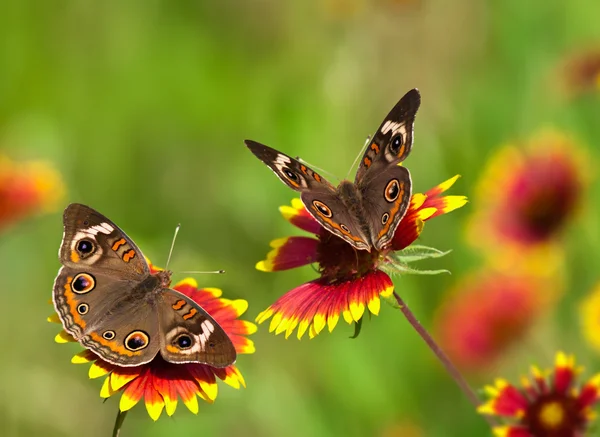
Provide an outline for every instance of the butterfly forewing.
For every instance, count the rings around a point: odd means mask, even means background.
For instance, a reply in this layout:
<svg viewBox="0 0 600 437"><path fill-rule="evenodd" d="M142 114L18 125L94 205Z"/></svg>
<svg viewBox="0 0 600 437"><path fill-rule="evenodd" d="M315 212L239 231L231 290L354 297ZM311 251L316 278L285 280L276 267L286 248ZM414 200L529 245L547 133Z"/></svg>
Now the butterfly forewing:
<svg viewBox="0 0 600 437"><path fill-rule="evenodd" d="M369 171L378 172L384 167L391 164L396 164L403 161L409 154L411 150L413 142L413 133L415 116L420 105L420 94L417 89L413 89L405 94L390 112L378 128L366 150L360 163L355 180L357 184L364 178Z"/></svg>

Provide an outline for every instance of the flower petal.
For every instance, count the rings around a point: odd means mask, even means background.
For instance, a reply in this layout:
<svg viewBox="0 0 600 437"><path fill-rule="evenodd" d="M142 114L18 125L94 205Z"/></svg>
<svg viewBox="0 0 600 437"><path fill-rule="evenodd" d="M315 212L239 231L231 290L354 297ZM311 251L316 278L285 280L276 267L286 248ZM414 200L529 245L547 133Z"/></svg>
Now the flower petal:
<svg viewBox="0 0 600 437"><path fill-rule="evenodd" d="M479 412L484 414L497 415L519 418L523 416L527 407L527 399L512 385L505 380L501 379L497 379L494 386L486 386L486 392L491 396L491 400L477 408Z"/></svg>
<svg viewBox="0 0 600 437"><path fill-rule="evenodd" d="M562 352L557 352L554 379L554 387L557 393L561 394L565 394L570 387L575 377L575 361L574 356L568 356Z"/></svg>
<svg viewBox="0 0 600 437"><path fill-rule="evenodd" d="M273 250L268 253L266 259L256 264L258 270L267 272L285 270L294 268L310 264L316 261L318 240L307 237L289 237L273 240L270 244Z"/></svg>
<svg viewBox="0 0 600 437"><path fill-rule="evenodd" d="M391 246L393 250L400 250L406 248L416 240L422 231L425 221L438 216L452 211L463 206L468 202L466 196L441 196L442 193L446 191L455 183L459 176L457 175L431 189L424 194L418 193L414 194L411 198L411 202L405 215L402 219L396 230Z"/></svg>
<svg viewBox="0 0 600 437"><path fill-rule="evenodd" d="M387 274L379 270L375 270L355 279L339 282L329 283L322 279L318 279L304 284L286 293L271 306L257 317L257 322L261 323L272 317L269 329L278 333L286 332L286 339L297 326L299 340L307 330L311 338L317 335L327 326L330 332L334 329L339 319L339 313L343 314L346 321L351 322L360 320L367 306L373 314L377 314L379 310L379 295L387 296L393 292L393 283Z"/></svg>

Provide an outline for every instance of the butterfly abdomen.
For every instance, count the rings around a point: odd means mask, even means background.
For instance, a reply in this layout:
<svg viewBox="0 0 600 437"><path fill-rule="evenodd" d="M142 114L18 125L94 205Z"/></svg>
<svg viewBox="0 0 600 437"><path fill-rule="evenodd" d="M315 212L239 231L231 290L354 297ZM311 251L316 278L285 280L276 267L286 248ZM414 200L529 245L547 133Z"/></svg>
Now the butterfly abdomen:
<svg viewBox="0 0 600 437"><path fill-rule="evenodd" d="M356 185L349 181L345 180L340 183L337 190L339 196L347 208L349 213L355 220L355 221L360 227L365 236L369 236L370 232L369 225L365 219L365 215L363 209L363 201L362 194L357 190Z"/></svg>

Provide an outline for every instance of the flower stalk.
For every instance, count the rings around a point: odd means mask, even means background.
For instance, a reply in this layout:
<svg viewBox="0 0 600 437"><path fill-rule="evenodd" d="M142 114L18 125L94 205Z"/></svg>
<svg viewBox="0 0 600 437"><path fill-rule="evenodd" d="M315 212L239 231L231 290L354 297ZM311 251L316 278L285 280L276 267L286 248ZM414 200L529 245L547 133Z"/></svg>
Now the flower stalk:
<svg viewBox="0 0 600 437"><path fill-rule="evenodd" d="M124 411L118 410L118 413L115 422L112 434L112 437L119 437L121 429L128 412L128 410Z"/></svg>
<svg viewBox="0 0 600 437"><path fill-rule="evenodd" d="M450 360L441 348L435 341L429 333L418 320L399 295L395 291L393 295L398 305L400 310L409 322L433 352L449 374L452 377L474 407L479 407L482 403L476 394L466 381L460 372ZM497 425L494 419L488 416L484 416L489 424L493 427Z"/></svg>

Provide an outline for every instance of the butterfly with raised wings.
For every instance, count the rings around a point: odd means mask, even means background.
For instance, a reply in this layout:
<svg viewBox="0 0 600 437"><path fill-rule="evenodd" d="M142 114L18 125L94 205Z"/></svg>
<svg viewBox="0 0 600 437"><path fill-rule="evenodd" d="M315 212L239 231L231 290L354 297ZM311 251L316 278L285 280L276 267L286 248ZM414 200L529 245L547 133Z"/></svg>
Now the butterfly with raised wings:
<svg viewBox="0 0 600 437"><path fill-rule="evenodd" d="M319 174L297 160L287 155L260 143L250 140L245 141L246 146L278 176L289 187L301 193L301 199L307 210L324 228L346 241L357 249L382 251L389 245L400 222L404 216L410 203L412 186L410 172L400 164L410 153L413 142L413 131L415 116L420 104L420 95L417 89L413 89L406 93L388 114L373 136L361 160L354 182L343 180L336 188Z"/></svg>

